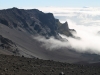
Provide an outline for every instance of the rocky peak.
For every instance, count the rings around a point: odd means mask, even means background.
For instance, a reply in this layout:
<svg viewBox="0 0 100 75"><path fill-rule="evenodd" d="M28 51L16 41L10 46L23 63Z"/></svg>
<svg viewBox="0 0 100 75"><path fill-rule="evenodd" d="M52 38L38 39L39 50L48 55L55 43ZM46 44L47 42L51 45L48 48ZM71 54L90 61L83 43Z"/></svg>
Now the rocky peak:
<svg viewBox="0 0 100 75"><path fill-rule="evenodd" d="M7 9L8 10L18 10L18 8L16 7L11 8ZM5 10L6 10L6 9L5 9Z"/></svg>
<svg viewBox="0 0 100 75"><path fill-rule="evenodd" d="M69 37L70 35L72 37L73 36L71 32L70 31L69 26L68 28L68 23L66 22L64 23L59 25L58 30L58 32L65 35Z"/></svg>
<svg viewBox="0 0 100 75"><path fill-rule="evenodd" d="M62 24L62 28L67 31L69 31L69 29L67 21L66 22Z"/></svg>

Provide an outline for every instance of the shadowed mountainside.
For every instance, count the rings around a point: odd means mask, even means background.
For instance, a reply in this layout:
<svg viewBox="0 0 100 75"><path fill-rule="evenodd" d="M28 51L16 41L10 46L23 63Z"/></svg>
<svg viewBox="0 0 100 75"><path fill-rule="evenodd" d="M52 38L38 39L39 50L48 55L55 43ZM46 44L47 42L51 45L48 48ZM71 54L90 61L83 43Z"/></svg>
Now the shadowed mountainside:
<svg viewBox="0 0 100 75"><path fill-rule="evenodd" d="M64 23L66 24L62 24L58 21L60 20L55 19L52 13L43 13L43 12L36 9L29 10L19 9L14 7L14 8L9 9L5 10L0 10L0 23L5 25L11 28L15 28L21 31L23 31L23 29L27 31L32 34L36 34L37 33L47 37L52 36L56 36L54 37L58 36L58 32L57 31L58 27L58 23L60 24L59 26L64 25L62 26L66 26L66 27L68 34L69 32L68 37L70 33L71 34L69 31L68 24ZM59 28L60 30L60 27Z"/></svg>
<svg viewBox="0 0 100 75"><path fill-rule="evenodd" d="M41 35L47 38L47 39L52 36L56 38L56 39L60 39L61 38L58 33L61 33L72 37L71 31L76 31L73 29L69 29L67 22L63 23L65 24L60 23L58 19L55 19L52 13L43 13L43 12L36 9L32 9L28 10L20 9L13 7L15 8L0 10L0 35L2 35L2 38L7 38L3 40L12 40L10 41L7 41L7 43L11 43L10 45L8 44L5 45L9 46L11 48L10 50L2 47L1 45L0 49L0 53L4 54L8 54L13 55L11 54L22 56L22 55L26 57L31 57L31 58L35 57L43 59L52 60L60 61L65 62L75 63L76 62L83 62L81 61L87 62L91 62L96 61L96 62L100 60L99 55L94 55L81 53L76 52L71 49L67 48L64 48L55 50L51 50L51 51L41 46L41 42L39 42L32 38L35 36L36 38L36 35ZM5 41L4 43L3 41L0 45L5 44ZM13 42L15 44L12 44L11 41ZM0 40L2 41L2 39ZM99 58L96 58L97 57Z"/></svg>

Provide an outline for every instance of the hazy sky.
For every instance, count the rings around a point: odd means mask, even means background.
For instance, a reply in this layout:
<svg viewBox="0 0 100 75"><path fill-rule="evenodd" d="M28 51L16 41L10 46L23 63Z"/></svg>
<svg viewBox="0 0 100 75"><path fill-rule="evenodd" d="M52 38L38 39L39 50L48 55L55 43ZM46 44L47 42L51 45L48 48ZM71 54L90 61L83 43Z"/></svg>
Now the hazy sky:
<svg viewBox="0 0 100 75"><path fill-rule="evenodd" d="M56 7L100 7L100 0L0 0L0 7L1 9L15 7L21 8L25 8L25 7L27 8L30 7L28 8L32 7L30 8L43 7L51 6Z"/></svg>

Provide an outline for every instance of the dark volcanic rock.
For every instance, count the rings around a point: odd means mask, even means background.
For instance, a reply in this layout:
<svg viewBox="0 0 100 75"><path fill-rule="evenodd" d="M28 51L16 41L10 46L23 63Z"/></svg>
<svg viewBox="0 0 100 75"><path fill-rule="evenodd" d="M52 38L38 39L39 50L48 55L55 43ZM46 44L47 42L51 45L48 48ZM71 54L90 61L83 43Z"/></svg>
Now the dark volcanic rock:
<svg viewBox="0 0 100 75"><path fill-rule="evenodd" d="M15 43L8 39L3 37L0 35L0 47L3 48L2 51L0 49L0 55L3 51L3 54L5 50L7 50L13 54L18 54L18 49Z"/></svg>
<svg viewBox="0 0 100 75"><path fill-rule="evenodd" d="M16 29L22 28L26 30L27 31L32 34L35 33L33 34L37 33L45 36L54 36L58 35L56 31L57 31L57 27L56 20L53 15L52 13L43 13L43 12L36 9L29 10L19 9L14 7L14 8L9 9L5 10L0 10L0 23L4 24L5 25L10 27L11 28L18 28Z"/></svg>
<svg viewBox="0 0 100 75"><path fill-rule="evenodd" d="M76 34L77 33L75 29L69 29L70 32Z"/></svg>
<svg viewBox="0 0 100 75"><path fill-rule="evenodd" d="M37 34L37 33L44 36L48 37L51 36L56 36L54 37L58 36L58 30L59 32L59 33L64 34L68 36L72 36L73 35L69 32L69 28L67 22L63 24L60 23L59 20L55 19L52 13L42 13L44 12L37 10L39 9L33 9L29 10L19 9L14 7L14 8L4 10L0 10L0 23L4 24L5 25L10 27L11 28L15 28L21 31L23 31L20 29L23 29L27 31L32 34Z"/></svg>
<svg viewBox="0 0 100 75"><path fill-rule="evenodd" d="M0 35L0 42L8 45L13 44L14 44L12 41L6 38L2 37L2 35Z"/></svg>
<svg viewBox="0 0 100 75"><path fill-rule="evenodd" d="M72 29L69 29L68 24L66 21L65 23L60 25L58 28L58 32L67 36L73 36L71 32L69 31Z"/></svg>

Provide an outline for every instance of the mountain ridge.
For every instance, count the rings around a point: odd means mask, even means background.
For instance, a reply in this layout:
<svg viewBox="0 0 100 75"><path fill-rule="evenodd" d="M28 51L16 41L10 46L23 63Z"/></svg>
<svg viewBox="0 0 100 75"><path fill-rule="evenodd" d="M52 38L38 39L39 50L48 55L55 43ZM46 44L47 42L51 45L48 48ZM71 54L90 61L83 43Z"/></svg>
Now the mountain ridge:
<svg viewBox="0 0 100 75"><path fill-rule="evenodd" d="M44 12L37 10L39 9L28 9L30 10L19 9L14 7L14 8L9 9L5 10L0 10L0 23L1 23L8 26L8 27L15 28L19 27L24 29L28 31L30 33L35 34L33 33L38 33L44 36L54 36L58 35L57 28L58 30L58 26L56 22L57 21L54 17L52 13L42 13ZM59 20L58 21L59 23Z"/></svg>
<svg viewBox="0 0 100 75"><path fill-rule="evenodd" d="M42 44L43 43L39 42L33 38L34 36L39 35L43 36L47 39L48 39L52 36L59 40L61 38L58 33L60 33L64 34L69 37L73 37L73 34L72 36L71 31L76 31L73 29L69 29L68 24L66 21L64 24L60 23L60 21L54 17L52 13L45 13L36 9L31 9L27 10L23 9L19 9L14 7L9 9L0 10L0 36L1 34L3 38L6 38L10 40L15 43L16 47L17 45L18 56L23 56L31 58L35 57L37 58L49 60L52 60L65 62L74 63L82 61L87 62L91 62L95 60L95 55L89 57L90 53L89 55L84 57L84 54L80 53L77 52L72 49L68 48L63 48L55 50L51 50L51 51L42 46ZM1 54L5 52L5 50L1 48L0 47L1 53ZM8 54L12 55L14 54L15 56L15 53L9 53L9 50L7 50L8 52ZM99 56L96 61L98 60L98 61L100 60Z"/></svg>

